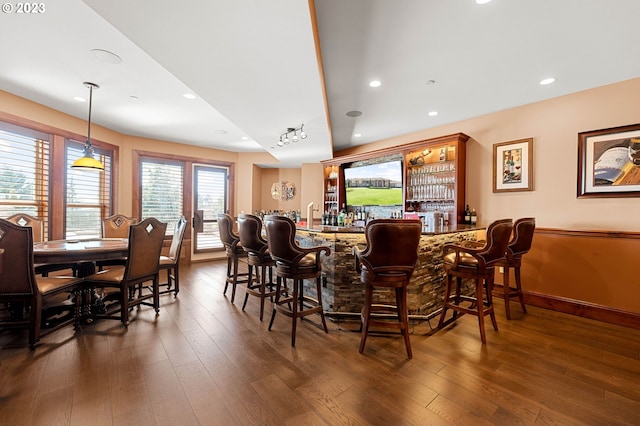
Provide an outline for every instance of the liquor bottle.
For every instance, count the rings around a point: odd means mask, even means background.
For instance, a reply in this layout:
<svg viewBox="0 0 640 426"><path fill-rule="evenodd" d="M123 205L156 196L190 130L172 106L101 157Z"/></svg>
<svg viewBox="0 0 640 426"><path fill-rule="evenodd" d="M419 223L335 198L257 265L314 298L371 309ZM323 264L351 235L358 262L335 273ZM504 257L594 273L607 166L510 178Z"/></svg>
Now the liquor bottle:
<svg viewBox="0 0 640 426"><path fill-rule="evenodd" d="M464 218L463 223L466 224L470 224L471 222L471 212L469 208L469 206L467 203L464 213Z"/></svg>
<svg viewBox="0 0 640 426"><path fill-rule="evenodd" d="M470 217L471 221L472 222L470 223L474 225L477 224L477 214L475 208L471 211Z"/></svg>

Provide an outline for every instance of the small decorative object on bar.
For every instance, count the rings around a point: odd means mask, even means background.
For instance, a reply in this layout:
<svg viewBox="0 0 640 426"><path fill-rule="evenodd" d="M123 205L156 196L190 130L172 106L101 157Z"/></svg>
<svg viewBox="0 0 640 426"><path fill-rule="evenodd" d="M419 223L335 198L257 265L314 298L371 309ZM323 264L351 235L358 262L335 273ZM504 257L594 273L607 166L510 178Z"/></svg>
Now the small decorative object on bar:
<svg viewBox="0 0 640 426"><path fill-rule="evenodd" d="M493 144L493 192L496 193L502 192L533 191L533 138L524 139L500 143Z"/></svg>
<svg viewBox="0 0 640 426"><path fill-rule="evenodd" d="M100 88L97 84L89 82L84 82L83 84L90 89L89 104L88 125L87 138L84 150L84 155L76 160L72 165L72 168L87 170L91 170L104 171L104 164L95 158L93 149L90 138L91 123L92 101L92 90Z"/></svg>
<svg viewBox="0 0 640 426"><path fill-rule="evenodd" d="M271 194L273 199L285 201L291 200L295 198L296 192L296 188L294 183L285 181L273 183L271 187Z"/></svg>
<svg viewBox="0 0 640 426"><path fill-rule="evenodd" d="M308 135L304 130L304 124L301 124L300 127L287 128L287 130L281 134L279 139L276 145L279 147L282 147L289 144L289 142L297 143L301 139L306 139Z"/></svg>
<svg viewBox="0 0 640 426"><path fill-rule="evenodd" d="M582 132L578 134L578 187L577 194L578 198L597 197L640 197L640 123L619 127Z"/></svg>
<svg viewBox="0 0 640 426"><path fill-rule="evenodd" d="M431 153L431 149L427 148L428 149L425 149L416 156L412 158L409 160L411 165L420 165L424 164L424 157L430 154Z"/></svg>

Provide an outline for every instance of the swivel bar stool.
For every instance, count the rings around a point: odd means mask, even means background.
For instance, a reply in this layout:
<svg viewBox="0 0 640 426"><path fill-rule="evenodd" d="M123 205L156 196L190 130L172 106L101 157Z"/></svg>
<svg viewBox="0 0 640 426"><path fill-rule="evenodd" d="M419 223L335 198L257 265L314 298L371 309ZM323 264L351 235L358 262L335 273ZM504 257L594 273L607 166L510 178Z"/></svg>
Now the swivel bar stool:
<svg viewBox="0 0 640 426"><path fill-rule="evenodd" d="M261 219L257 216L249 214L240 214L238 217L238 232L241 245L248 255L248 282L244 302L242 308L244 312L248 299L249 295L260 297L260 321L263 320L265 298L273 299L276 294L276 284L273 280L273 268L276 264L269 252L267 240L262 237L262 232L263 224ZM256 267L256 280L253 279L253 267ZM267 283L267 274L269 278Z"/></svg>
<svg viewBox="0 0 640 426"><path fill-rule="evenodd" d="M217 215L217 221L219 229L220 238L225 248L227 260L227 267L226 280L223 294L225 294L230 283L232 287L231 303L234 303L237 284L249 283L248 273L239 273L239 258L247 258L247 253L242 247L240 243L239 237L233 230L233 219L229 214L223 213Z"/></svg>
<svg viewBox="0 0 640 426"><path fill-rule="evenodd" d="M442 311L438 327L439 329L443 327L447 310L453 309L453 321L457 318L457 312L467 313L478 317L480 332L482 343L486 343L484 316L490 315L494 329L498 330L492 299L492 292L494 280L495 268L504 257L512 230L513 224L511 219L501 219L490 224L486 231L487 237L484 247L474 248L461 245L447 244L443 247L444 263L446 274L446 287ZM475 287L475 296L462 294L462 279L472 279ZM455 294L452 296L453 281L456 277Z"/></svg>
<svg viewBox="0 0 640 426"><path fill-rule="evenodd" d="M316 313L320 315L324 332L328 332L323 310L321 290L321 253L330 254L330 248L325 246L308 247L300 247L295 240L296 230L294 222L285 216L267 215L264 219L269 250L276 263L276 272L277 278L276 297L269 327L270 331L278 311L292 318L292 330L291 345L295 346L297 319ZM316 299L304 294L304 279L316 279ZM286 292L286 279L293 279L292 293L287 293L283 298L283 292Z"/></svg>

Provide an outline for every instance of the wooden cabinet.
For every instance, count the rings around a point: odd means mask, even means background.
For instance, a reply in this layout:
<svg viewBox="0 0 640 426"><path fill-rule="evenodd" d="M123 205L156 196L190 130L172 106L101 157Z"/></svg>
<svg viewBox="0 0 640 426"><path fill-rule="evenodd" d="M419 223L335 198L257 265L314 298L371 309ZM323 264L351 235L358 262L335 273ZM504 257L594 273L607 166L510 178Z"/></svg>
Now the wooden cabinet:
<svg viewBox="0 0 640 426"><path fill-rule="evenodd" d="M462 223L465 205L465 168L467 135L457 134L450 137L427 141L422 145L413 147L405 153L405 179L404 183L405 195L404 212L413 212L427 214L438 212L444 214L445 220L454 225Z"/></svg>
<svg viewBox="0 0 640 426"><path fill-rule="evenodd" d="M322 162L324 169L324 211L337 213L346 199L344 176L344 168L349 167L356 162L379 161L387 161L398 157L402 158L403 176L403 205L397 207L402 208L404 213L416 213L423 218L435 211L447 213L450 225L462 224L465 206L465 184L466 142L470 137L462 133L450 135L410 143L403 145L338 157Z"/></svg>

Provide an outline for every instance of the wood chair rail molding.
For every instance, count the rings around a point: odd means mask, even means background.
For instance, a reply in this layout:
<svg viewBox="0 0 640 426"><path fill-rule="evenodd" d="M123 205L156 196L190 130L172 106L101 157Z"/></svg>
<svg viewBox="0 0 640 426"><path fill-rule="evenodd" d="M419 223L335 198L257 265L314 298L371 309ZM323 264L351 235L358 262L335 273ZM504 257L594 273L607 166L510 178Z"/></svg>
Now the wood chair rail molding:
<svg viewBox="0 0 640 426"><path fill-rule="evenodd" d="M470 137L462 132L449 135L433 138L412 142L406 144L369 151L344 155L321 161L324 166L338 165L351 162L385 156L399 153L404 154L422 147L426 145L441 145L458 142L463 143L467 142Z"/></svg>

